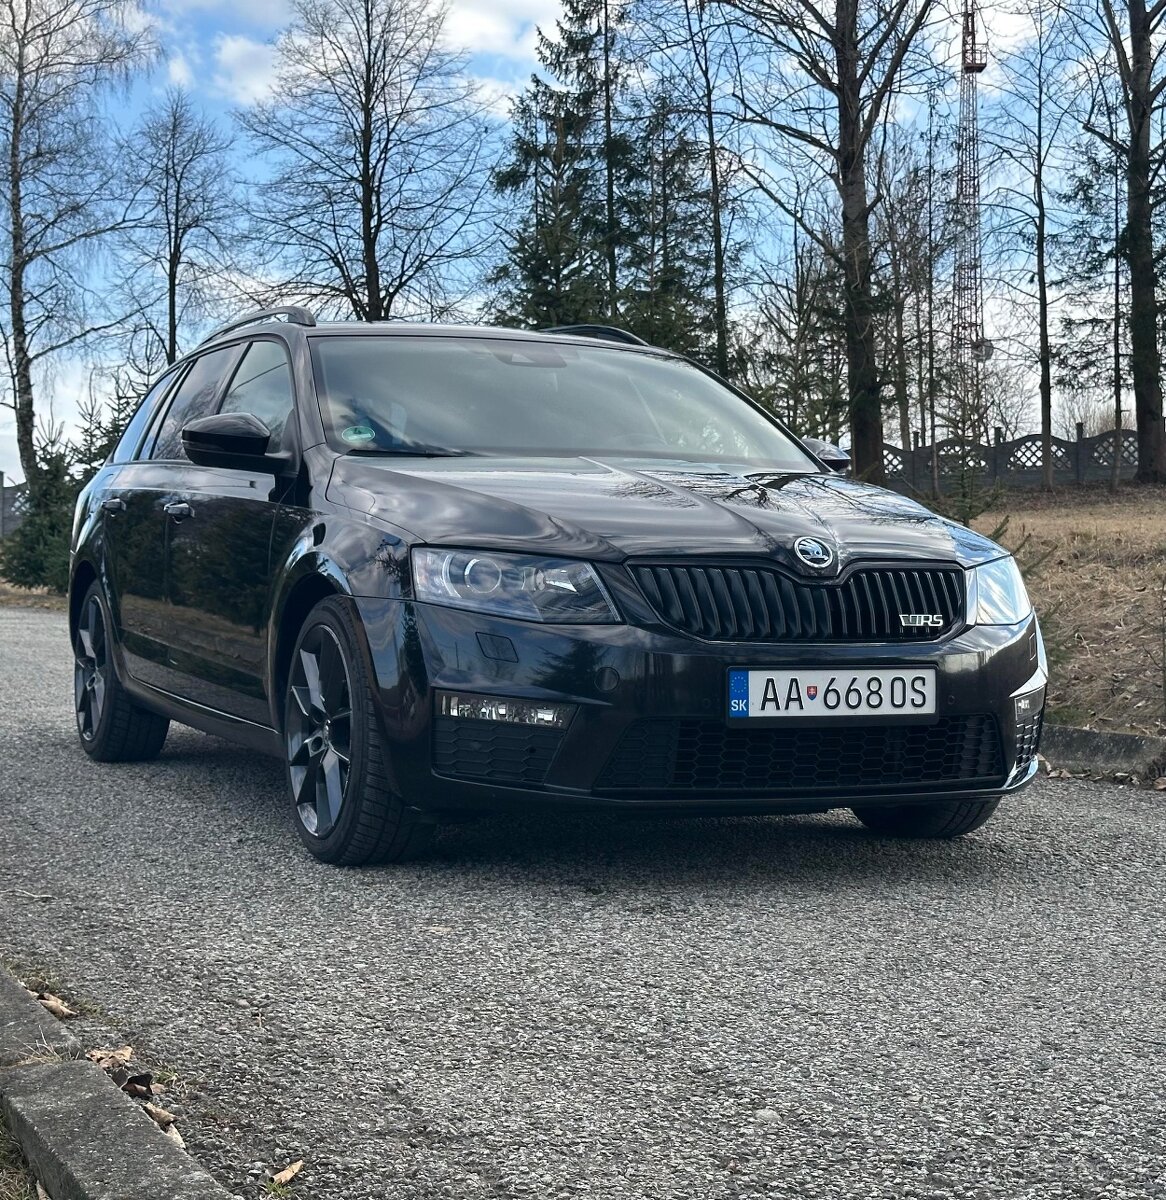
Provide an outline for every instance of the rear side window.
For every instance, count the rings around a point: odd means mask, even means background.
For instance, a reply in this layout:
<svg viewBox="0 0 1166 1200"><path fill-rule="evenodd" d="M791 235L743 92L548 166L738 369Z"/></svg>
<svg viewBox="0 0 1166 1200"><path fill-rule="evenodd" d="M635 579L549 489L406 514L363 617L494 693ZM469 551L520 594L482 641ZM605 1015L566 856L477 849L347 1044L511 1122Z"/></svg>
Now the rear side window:
<svg viewBox="0 0 1166 1200"><path fill-rule="evenodd" d="M120 463L132 460L144 433L162 399L174 382L178 373L171 371L156 382L143 399L124 431L111 457L111 462Z"/></svg>
<svg viewBox="0 0 1166 1200"><path fill-rule="evenodd" d="M182 428L191 421L211 413L224 375L238 352L236 345L211 352L196 359L175 394L147 457L153 460L186 460L181 438Z"/></svg>
<svg viewBox="0 0 1166 1200"><path fill-rule="evenodd" d="M278 445L293 405L293 388L289 361L282 345L271 340L261 340L250 344L232 380L220 411L249 413L257 417L272 431L272 446Z"/></svg>

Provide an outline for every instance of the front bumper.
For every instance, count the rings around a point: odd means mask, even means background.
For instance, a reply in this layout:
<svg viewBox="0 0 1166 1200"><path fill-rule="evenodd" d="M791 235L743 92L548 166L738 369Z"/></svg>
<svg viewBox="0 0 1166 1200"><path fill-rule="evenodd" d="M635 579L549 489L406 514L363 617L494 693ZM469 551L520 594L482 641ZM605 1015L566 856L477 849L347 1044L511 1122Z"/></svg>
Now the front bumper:
<svg viewBox="0 0 1166 1200"><path fill-rule="evenodd" d="M629 626L546 626L402 600L356 599L368 637L395 788L412 806L441 811L525 805L639 808L692 812L822 811L833 807L996 796L1022 788L1034 776L1047 671L1036 615L1013 627L973 627L940 641L893 645L797 645L708 643L665 630ZM925 664L936 667L938 715L930 720L841 718L800 722L796 726L743 728L727 720L728 669L736 667L911 667ZM568 727L559 729L438 715L437 696L451 692L574 705Z"/></svg>

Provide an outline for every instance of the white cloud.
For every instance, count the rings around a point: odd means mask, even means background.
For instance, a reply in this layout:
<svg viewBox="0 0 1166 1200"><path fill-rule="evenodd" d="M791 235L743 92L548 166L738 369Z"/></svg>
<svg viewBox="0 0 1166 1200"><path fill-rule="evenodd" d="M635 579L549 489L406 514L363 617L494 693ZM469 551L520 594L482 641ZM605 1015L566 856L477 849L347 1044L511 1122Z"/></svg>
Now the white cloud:
<svg viewBox="0 0 1166 1200"><path fill-rule="evenodd" d="M235 102L245 106L268 97L272 89L275 76L275 47L270 43L258 41L243 35L220 34L214 40L214 59L218 69L213 77L213 84L218 91Z"/></svg>
<svg viewBox="0 0 1166 1200"><path fill-rule="evenodd" d="M473 80L479 89L479 94L484 101L489 112L494 116L502 120L508 119L513 99L522 89L524 83L483 76L474 76Z"/></svg>
<svg viewBox="0 0 1166 1200"><path fill-rule="evenodd" d="M167 77L170 84L186 89L190 88L193 82L193 73L189 62L182 53L177 52L170 55L167 60Z"/></svg>
<svg viewBox="0 0 1166 1200"><path fill-rule="evenodd" d="M475 55L496 55L504 58L526 62L533 60L537 26L553 32L554 23L561 10L558 0L498 0L492 3L487 0L452 0L444 33L448 42Z"/></svg>

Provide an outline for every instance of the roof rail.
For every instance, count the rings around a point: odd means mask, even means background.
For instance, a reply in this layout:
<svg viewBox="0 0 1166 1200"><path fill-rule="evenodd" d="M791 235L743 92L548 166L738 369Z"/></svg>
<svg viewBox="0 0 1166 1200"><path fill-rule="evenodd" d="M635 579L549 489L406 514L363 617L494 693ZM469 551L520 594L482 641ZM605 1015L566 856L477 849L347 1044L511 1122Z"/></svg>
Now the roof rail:
<svg viewBox="0 0 1166 1200"><path fill-rule="evenodd" d="M277 316L286 316L289 323L309 327L316 326L316 319L310 311L300 306L280 306L255 311L217 329L199 343L200 347L218 338L248 325L266 321Z"/></svg>
<svg viewBox="0 0 1166 1200"><path fill-rule="evenodd" d="M538 331L544 333L559 333L642 346L649 346L648 342L628 330L612 326L597 324L574 324L547 328Z"/></svg>

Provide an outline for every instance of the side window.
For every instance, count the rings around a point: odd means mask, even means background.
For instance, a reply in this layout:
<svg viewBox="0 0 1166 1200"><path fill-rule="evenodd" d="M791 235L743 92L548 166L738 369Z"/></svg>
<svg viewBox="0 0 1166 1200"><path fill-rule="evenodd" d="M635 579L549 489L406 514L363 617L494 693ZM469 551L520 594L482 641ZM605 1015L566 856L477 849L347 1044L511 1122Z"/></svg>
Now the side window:
<svg viewBox="0 0 1166 1200"><path fill-rule="evenodd" d="M119 440L110 460L116 463L127 462L137 457L136 452L146 429L164 396L176 379L177 373L170 371L153 385L142 400Z"/></svg>
<svg viewBox="0 0 1166 1200"><path fill-rule="evenodd" d="M186 459L181 440L181 429L190 421L209 414L212 410L222 378L237 353L237 347L231 346L211 352L196 359L178 389L163 419L152 448L145 457L155 460Z"/></svg>
<svg viewBox="0 0 1166 1200"><path fill-rule="evenodd" d="M277 446L293 406L293 389L290 365L285 350L279 342L261 339L250 344L232 380L220 412L249 412L265 423L272 432L271 447Z"/></svg>

